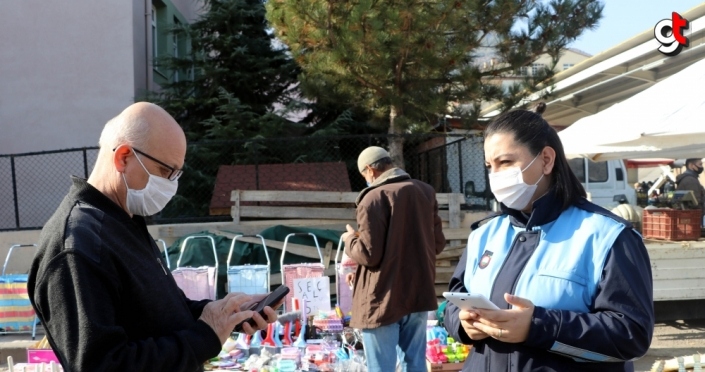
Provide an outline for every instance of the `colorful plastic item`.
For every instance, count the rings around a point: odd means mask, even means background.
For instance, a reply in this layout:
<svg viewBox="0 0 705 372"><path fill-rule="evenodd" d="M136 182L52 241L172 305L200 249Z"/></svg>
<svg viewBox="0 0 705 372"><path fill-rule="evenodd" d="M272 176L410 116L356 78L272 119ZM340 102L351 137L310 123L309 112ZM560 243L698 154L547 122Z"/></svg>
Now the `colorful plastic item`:
<svg viewBox="0 0 705 372"><path fill-rule="evenodd" d="M275 348L277 347L277 343L275 341L276 328L276 324L274 323L269 323L267 329L267 335L265 339L261 342L262 347L271 347Z"/></svg>
<svg viewBox="0 0 705 372"><path fill-rule="evenodd" d="M285 326L284 327L284 331L283 333L281 342L283 346L289 346L293 344L293 341L291 337L291 334L293 322L287 322Z"/></svg>

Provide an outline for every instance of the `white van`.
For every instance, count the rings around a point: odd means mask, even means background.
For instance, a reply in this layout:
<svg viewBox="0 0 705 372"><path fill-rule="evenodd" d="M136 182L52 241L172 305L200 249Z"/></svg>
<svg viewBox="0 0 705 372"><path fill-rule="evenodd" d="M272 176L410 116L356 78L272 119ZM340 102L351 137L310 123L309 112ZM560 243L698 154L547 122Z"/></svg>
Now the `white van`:
<svg viewBox="0 0 705 372"><path fill-rule="evenodd" d="M626 166L622 160L614 160L597 162L583 158L568 159L570 167L591 197L592 202L610 210L621 203L626 202L632 205L636 205L636 191L633 186L628 184ZM588 174L587 181L585 175Z"/></svg>

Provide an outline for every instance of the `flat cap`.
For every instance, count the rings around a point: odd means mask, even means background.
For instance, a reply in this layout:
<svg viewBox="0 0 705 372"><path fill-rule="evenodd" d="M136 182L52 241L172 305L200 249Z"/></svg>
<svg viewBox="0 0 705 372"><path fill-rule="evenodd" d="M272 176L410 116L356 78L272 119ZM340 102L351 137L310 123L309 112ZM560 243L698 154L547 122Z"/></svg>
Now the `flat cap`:
<svg viewBox="0 0 705 372"><path fill-rule="evenodd" d="M390 154L384 149L380 147L376 146L370 146L361 152L358 158L357 164L360 172L362 173L366 166L374 163L384 158L391 158Z"/></svg>

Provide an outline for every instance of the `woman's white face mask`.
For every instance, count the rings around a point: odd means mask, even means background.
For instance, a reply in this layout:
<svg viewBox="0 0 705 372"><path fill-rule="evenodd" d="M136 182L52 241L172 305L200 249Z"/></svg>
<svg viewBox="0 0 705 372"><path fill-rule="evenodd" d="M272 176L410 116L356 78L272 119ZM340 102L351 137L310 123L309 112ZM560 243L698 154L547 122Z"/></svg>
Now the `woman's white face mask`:
<svg viewBox="0 0 705 372"><path fill-rule="evenodd" d="M508 169L497 172L491 173L489 175L490 188L496 199L507 207L516 210L523 210L528 204L536 191L538 184L544 176L542 173L538 181L534 184L530 185L524 182L523 176L523 172L531 166L535 162L539 155L537 155L523 170L519 166L515 166Z"/></svg>

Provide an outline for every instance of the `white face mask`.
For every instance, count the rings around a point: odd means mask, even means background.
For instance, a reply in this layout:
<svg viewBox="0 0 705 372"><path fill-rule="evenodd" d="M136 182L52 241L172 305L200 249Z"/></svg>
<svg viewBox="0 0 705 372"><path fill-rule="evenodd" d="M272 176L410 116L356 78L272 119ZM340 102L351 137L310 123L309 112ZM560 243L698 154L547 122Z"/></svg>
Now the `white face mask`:
<svg viewBox="0 0 705 372"><path fill-rule="evenodd" d="M507 207L516 210L523 210L528 204L537 189L537 185L543 177L543 173L535 184L531 185L525 183L523 179L523 172L531 166L538 157L538 154L523 170L517 166L499 172L489 173L490 188L496 199Z"/></svg>
<svg viewBox="0 0 705 372"><path fill-rule="evenodd" d="M127 190L127 195L126 206L129 213L142 216L151 216L161 211L176 193L178 186L178 181L171 181L165 178L153 175L149 173L137 154L135 153L136 158L149 177L148 182L144 189L139 190L131 189L127 185L124 173L122 174Z"/></svg>

